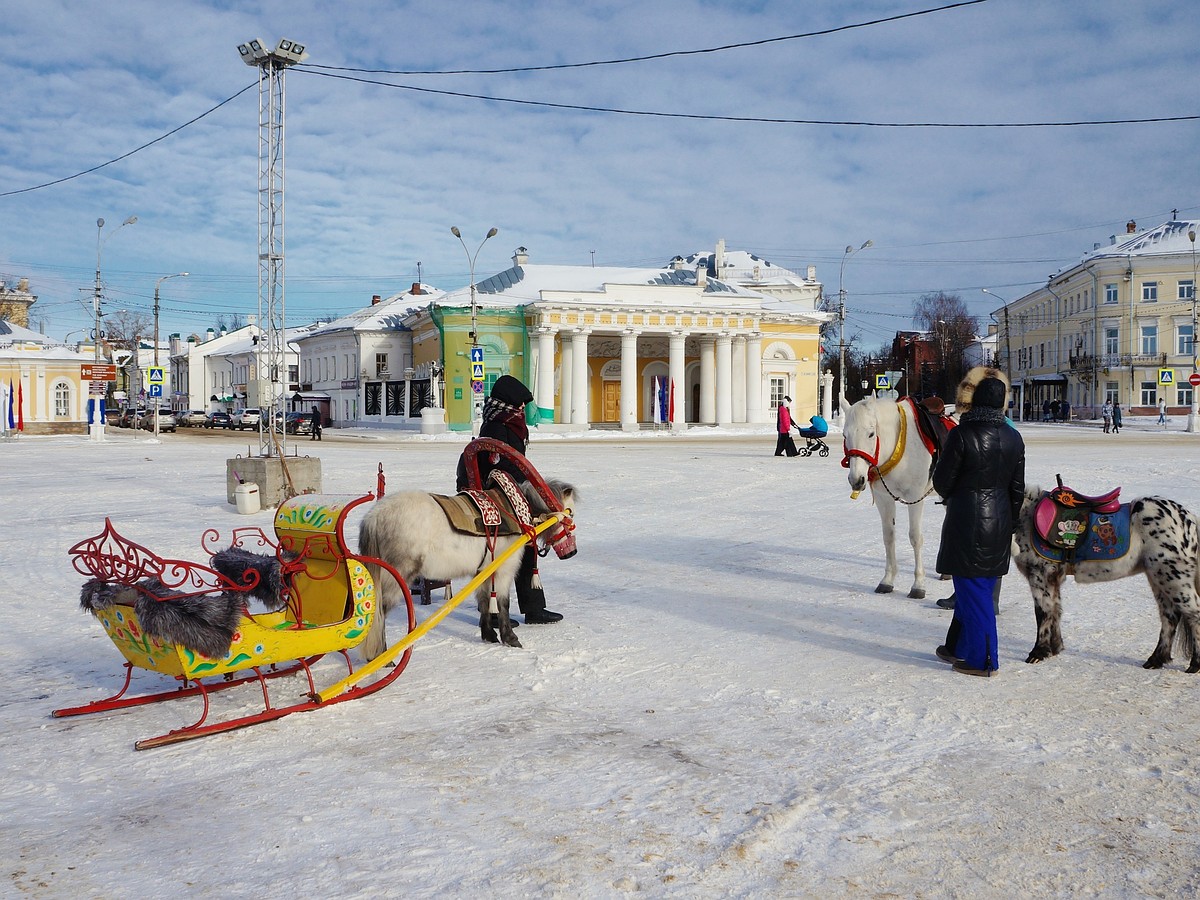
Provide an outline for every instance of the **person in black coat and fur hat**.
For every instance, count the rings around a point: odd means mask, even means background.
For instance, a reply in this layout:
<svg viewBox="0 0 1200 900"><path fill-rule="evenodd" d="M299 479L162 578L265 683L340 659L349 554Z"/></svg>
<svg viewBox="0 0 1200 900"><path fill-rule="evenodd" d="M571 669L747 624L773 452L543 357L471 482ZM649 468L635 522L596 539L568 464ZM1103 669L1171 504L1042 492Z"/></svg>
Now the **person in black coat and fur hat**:
<svg viewBox="0 0 1200 900"><path fill-rule="evenodd" d="M996 579L1008 572L1012 533L1023 501L1024 489L1025 448L1020 434L1007 421L1003 411L1007 392L1003 381L988 376L975 389L971 409L963 414L959 425L951 431L933 474L933 488L943 497L946 509L936 571L953 576L955 599L955 618L961 627L953 652L955 670L965 674L989 676L998 669L998 637L992 597Z"/></svg>
<svg viewBox="0 0 1200 900"><path fill-rule="evenodd" d="M525 405L533 401L533 394L520 380L510 375L502 375L494 384L483 410L479 437L498 439L525 456L529 440L528 426L525 420ZM518 604L527 624L553 624L563 619L561 614L548 610L543 589L534 585L537 556L536 548L531 543L524 548L515 582ZM487 455L481 455L479 462L480 477L485 484L492 469L498 468L513 476L519 482L526 480L524 475L512 461L502 456L494 465ZM460 492L468 487L465 454L460 456L457 469L456 490Z"/></svg>

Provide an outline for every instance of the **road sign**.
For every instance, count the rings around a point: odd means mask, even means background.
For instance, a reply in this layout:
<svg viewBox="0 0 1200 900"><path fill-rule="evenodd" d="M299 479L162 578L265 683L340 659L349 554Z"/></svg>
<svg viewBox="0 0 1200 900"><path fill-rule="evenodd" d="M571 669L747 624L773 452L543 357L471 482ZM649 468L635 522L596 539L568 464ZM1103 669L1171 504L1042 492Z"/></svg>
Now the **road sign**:
<svg viewBox="0 0 1200 900"><path fill-rule="evenodd" d="M88 381L116 381L116 369L115 365L107 364L90 364L81 364L81 380Z"/></svg>
<svg viewBox="0 0 1200 900"><path fill-rule="evenodd" d="M474 363L482 363L484 360L484 348L476 346L471 348L471 361Z"/></svg>
<svg viewBox="0 0 1200 900"><path fill-rule="evenodd" d="M481 362L474 362L472 365L472 381L481 382L484 380L484 364Z"/></svg>
<svg viewBox="0 0 1200 900"><path fill-rule="evenodd" d="M149 385L149 391L148 396L151 398L161 398L163 395L163 385L160 383L153 383Z"/></svg>
<svg viewBox="0 0 1200 900"><path fill-rule="evenodd" d="M152 385L156 384L161 385L164 381L164 369L160 366L153 366L148 368L148 382ZM159 395L161 396L161 391Z"/></svg>
<svg viewBox="0 0 1200 900"><path fill-rule="evenodd" d="M891 387L891 380L889 374L879 374L875 376L876 390L889 390Z"/></svg>
<svg viewBox="0 0 1200 900"><path fill-rule="evenodd" d="M1175 383L1174 376L1174 370L1167 368L1159 368L1159 385L1171 385Z"/></svg>
<svg viewBox="0 0 1200 900"><path fill-rule="evenodd" d="M1194 373L1189 376L1189 383L1194 386L1200 386L1200 373Z"/></svg>
<svg viewBox="0 0 1200 900"><path fill-rule="evenodd" d="M483 394L483 381L472 381L472 387L473 393L478 394Z"/></svg>

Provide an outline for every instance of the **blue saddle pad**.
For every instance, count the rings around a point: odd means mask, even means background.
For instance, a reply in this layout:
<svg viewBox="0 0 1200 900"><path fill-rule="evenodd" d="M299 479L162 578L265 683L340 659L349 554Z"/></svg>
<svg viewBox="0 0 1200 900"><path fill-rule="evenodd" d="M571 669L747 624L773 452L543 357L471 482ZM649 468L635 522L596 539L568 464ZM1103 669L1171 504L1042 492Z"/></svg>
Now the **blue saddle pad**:
<svg viewBox="0 0 1200 900"><path fill-rule="evenodd" d="M1086 532L1075 547L1073 558L1068 559L1068 551L1049 545L1033 530L1032 541L1035 552L1044 559L1054 562L1074 562L1118 559L1127 554L1130 547L1130 504L1122 504L1116 512L1101 514L1092 512L1089 517Z"/></svg>

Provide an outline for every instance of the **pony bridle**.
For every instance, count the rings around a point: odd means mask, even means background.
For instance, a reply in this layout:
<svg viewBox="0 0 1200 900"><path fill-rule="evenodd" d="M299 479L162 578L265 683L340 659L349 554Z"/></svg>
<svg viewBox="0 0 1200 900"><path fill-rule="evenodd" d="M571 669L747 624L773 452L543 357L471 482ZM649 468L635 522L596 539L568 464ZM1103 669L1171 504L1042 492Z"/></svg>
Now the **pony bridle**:
<svg viewBox="0 0 1200 900"><path fill-rule="evenodd" d="M887 461L879 465L880 441L877 426L874 453L870 455L867 451L857 448L850 448L844 436L843 441L844 454L841 464L843 468L849 468L851 457L862 458L868 464L868 483L878 480L893 500L909 505L921 502L932 492L932 480L921 497L914 501L906 500L896 495L888 486L884 478L902 459L905 451L907 427L907 420L899 402L895 404L899 419L898 432L895 448ZM854 489L851 493L851 499L857 499L861 492Z"/></svg>

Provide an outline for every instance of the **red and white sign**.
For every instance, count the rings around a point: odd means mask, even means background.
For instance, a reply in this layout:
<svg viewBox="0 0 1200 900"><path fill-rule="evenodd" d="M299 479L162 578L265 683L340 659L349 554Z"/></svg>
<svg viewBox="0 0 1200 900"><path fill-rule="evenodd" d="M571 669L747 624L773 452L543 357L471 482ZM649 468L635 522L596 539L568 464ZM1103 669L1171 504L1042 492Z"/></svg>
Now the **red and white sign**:
<svg viewBox="0 0 1200 900"><path fill-rule="evenodd" d="M1194 373L1189 376L1189 383L1194 386L1200 386L1200 373Z"/></svg>

